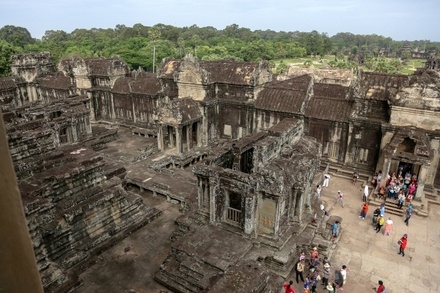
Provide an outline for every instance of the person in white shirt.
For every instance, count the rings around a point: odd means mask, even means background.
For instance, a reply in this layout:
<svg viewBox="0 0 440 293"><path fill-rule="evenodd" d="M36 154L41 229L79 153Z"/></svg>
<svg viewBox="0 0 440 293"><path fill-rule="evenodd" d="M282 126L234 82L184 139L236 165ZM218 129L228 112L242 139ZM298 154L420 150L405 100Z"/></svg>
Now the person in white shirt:
<svg viewBox="0 0 440 293"><path fill-rule="evenodd" d="M368 202L367 201L369 194L369 189L367 183L364 188L362 201L364 202Z"/></svg>
<svg viewBox="0 0 440 293"><path fill-rule="evenodd" d="M329 183L330 175L327 173L325 173L324 176L323 187L328 187Z"/></svg>

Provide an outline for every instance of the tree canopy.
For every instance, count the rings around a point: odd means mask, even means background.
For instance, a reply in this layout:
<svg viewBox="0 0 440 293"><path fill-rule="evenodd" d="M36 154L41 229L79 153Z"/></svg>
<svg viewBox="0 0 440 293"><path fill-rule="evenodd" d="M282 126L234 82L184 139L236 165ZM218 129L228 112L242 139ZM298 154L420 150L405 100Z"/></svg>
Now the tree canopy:
<svg viewBox="0 0 440 293"><path fill-rule="evenodd" d="M108 28L76 29L70 33L60 30L47 30L41 40L34 40L26 28L7 25L0 29L0 74L5 75L9 73L8 64L12 55L21 52L33 52L50 51L55 62L72 56L85 58L96 57L111 57L117 54L126 61L130 68L135 69L139 67L152 71L154 63L158 64L164 57L180 58L186 54L190 53L202 60L216 60L228 58L247 61L274 60L312 56L322 56L326 54L362 54L372 57L378 57L379 50L385 48L397 57L405 56L408 47L440 52L440 43L425 41L394 41L390 38L378 35L356 35L348 32L340 33L330 37L326 34L315 31L307 32L294 31L290 32L267 30L252 30L232 24L220 30L211 26L205 27L199 27L195 25L181 28L163 24L159 24L149 27L138 23L130 27L118 23L114 29ZM353 66L353 63L334 62L334 67ZM155 51L155 61L152 52ZM383 64L377 60L376 64ZM384 66L373 66L379 68Z"/></svg>

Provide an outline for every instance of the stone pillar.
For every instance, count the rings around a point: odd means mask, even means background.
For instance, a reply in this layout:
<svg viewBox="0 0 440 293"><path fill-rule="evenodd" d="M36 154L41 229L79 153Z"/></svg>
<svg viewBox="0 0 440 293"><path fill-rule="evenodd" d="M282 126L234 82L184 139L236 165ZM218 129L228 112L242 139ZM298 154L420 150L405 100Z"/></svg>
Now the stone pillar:
<svg viewBox="0 0 440 293"><path fill-rule="evenodd" d="M214 223L217 221L216 212L216 199L218 195L219 191L219 178L215 178L211 177L209 180L210 195L210 201L209 206L210 206L209 210L210 218L210 223Z"/></svg>
<svg viewBox="0 0 440 293"><path fill-rule="evenodd" d="M192 148L192 124L186 126L186 131L187 147L187 148L189 152Z"/></svg>
<svg viewBox="0 0 440 293"><path fill-rule="evenodd" d="M203 210L203 202L204 198L203 189L203 182L201 178L199 177L197 177L198 185L198 210Z"/></svg>
<svg viewBox="0 0 440 293"><path fill-rule="evenodd" d="M110 96L110 106L111 114L110 112L111 117L109 118L114 119L116 118L115 115L115 108L114 101L112 93L108 93Z"/></svg>
<svg viewBox="0 0 440 293"><path fill-rule="evenodd" d="M180 126L176 128L176 144L177 152L178 154L182 154L183 152L182 133L182 127Z"/></svg>
<svg viewBox="0 0 440 293"><path fill-rule="evenodd" d="M382 170L382 176L381 181L379 187L383 185L384 186L386 186L387 175L389 174L390 170L391 162L391 158L385 157L384 162L384 164Z"/></svg>
<svg viewBox="0 0 440 293"><path fill-rule="evenodd" d="M174 148L175 146L174 137L173 128L171 126L167 126L168 135L169 139L169 142L170 148Z"/></svg>
<svg viewBox="0 0 440 293"><path fill-rule="evenodd" d="M255 214L254 197L246 197L245 200L245 207L243 217L244 215L244 233L246 234L250 234L254 231L255 227Z"/></svg>
<svg viewBox="0 0 440 293"><path fill-rule="evenodd" d="M132 111L133 123L136 123L137 119L135 109L136 109L133 96L131 95L130 94L130 98L132 106Z"/></svg>
<svg viewBox="0 0 440 293"><path fill-rule="evenodd" d="M9 150L4 126L3 119L0 119L0 163L0 201L0 230L2 233L2 239L0 242L0 257L1 261L0 272L0 292L30 292L43 293L43 290L33 248L31 239L29 234L21 198L17 184L16 177ZM0 110L0 116L2 116L1 109Z"/></svg>
<svg viewBox="0 0 440 293"><path fill-rule="evenodd" d="M201 129L202 123L200 121L195 123L197 123L197 124L196 134L197 146L202 146L201 138L202 134L201 133Z"/></svg>
<svg viewBox="0 0 440 293"><path fill-rule="evenodd" d="M419 172L417 180L417 190L415 195L415 199L420 201L423 200L424 200L424 187L426 179L427 176L429 171L429 167L426 165L422 165Z"/></svg>
<svg viewBox="0 0 440 293"><path fill-rule="evenodd" d="M163 125L159 124L158 126L157 133L157 140L158 148L160 151L164 151L165 149L164 142Z"/></svg>

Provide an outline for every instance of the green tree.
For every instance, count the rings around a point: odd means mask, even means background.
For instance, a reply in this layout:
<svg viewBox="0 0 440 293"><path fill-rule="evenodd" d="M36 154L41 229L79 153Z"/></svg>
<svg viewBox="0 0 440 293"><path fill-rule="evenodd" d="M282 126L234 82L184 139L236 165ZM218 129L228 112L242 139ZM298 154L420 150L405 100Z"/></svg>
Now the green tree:
<svg viewBox="0 0 440 293"><path fill-rule="evenodd" d="M7 76L10 74L11 70L11 64L12 58L11 60L12 55L19 53L21 50L21 48L15 47L11 44L3 40L0 40L0 76Z"/></svg>
<svg viewBox="0 0 440 293"><path fill-rule="evenodd" d="M15 26L10 25L6 25L0 29L0 40L3 40L9 43L13 46L19 47L23 48L25 45L34 43L36 41L32 37L28 30L26 28Z"/></svg>

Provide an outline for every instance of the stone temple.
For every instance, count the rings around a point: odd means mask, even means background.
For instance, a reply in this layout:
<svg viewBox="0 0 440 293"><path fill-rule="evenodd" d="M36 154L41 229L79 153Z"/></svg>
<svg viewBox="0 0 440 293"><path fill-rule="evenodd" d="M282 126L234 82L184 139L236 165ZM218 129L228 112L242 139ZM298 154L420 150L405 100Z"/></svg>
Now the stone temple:
<svg viewBox="0 0 440 293"><path fill-rule="evenodd" d="M69 59L53 65L49 53L15 55L12 60L12 76L0 79L0 103L9 146L39 272L45 292L65 292L81 285L79 274L95 263L98 255L125 237L160 217L162 213L143 201L144 192L179 205L183 215L177 219L170 252L153 278L173 292L278 292L280 283L290 270L300 251L316 245L323 251L331 250L329 226L335 218L317 225L312 219L317 209L313 182L325 170L350 173L355 169L368 176L380 170L385 174L397 171L403 164L419 177L415 203L421 213L426 212L428 199L436 197L440 182L440 77L438 72L429 67L408 76L334 70L316 70L291 67L285 75L276 76L271 73L268 62L200 61L190 55L180 60L164 59L157 73L130 70L122 59Z"/></svg>

